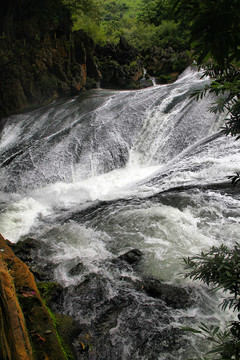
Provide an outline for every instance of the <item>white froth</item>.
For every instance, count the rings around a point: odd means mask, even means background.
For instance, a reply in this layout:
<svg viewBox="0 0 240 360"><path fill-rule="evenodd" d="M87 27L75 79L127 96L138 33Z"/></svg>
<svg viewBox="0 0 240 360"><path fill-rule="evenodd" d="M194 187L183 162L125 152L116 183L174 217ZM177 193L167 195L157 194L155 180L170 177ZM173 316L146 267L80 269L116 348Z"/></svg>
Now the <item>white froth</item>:
<svg viewBox="0 0 240 360"><path fill-rule="evenodd" d="M17 242L22 236L26 236L30 230L33 225L37 222L39 218L43 217L49 214L49 209L34 199L32 198L23 198L22 200L13 203L8 206L0 215L0 223L2 234L3 236L13 242Z"/></svg>

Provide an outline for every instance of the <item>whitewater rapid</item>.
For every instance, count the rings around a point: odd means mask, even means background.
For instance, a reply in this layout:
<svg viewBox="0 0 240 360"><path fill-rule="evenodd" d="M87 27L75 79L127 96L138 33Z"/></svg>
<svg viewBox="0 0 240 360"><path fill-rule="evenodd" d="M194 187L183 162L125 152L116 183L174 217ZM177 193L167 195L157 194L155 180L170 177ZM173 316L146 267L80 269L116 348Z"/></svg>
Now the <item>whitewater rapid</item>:
<svg viewBox="0 0 240 360"><path fill-rule="evenodd" d="M136 91L114 91L98 89L70 99L63 99L41 109L8 118L0 137L0 196L0 230L3 236L13 242L31 237L40 241L43 245L38 254L38 261L53 266L53 278L66 287L79 286L92 274L96 276L94 288L104 288L101 299L87 298L93 310L91 314L85 309L86 299L74 295L70 288L64 310L88 326L96 323L105 304L123 292L128 300L124 311L120 311L117 322L109 331L108 345L111 350L108 359L184 359L189 349L198 349L196 340L192 338L190 344L173 349L168 348L160 349L154 339L154 330L160 337L161 331L198 321L224 321L221 311L217 308L218 298L212 299L205 288L198 284L195 289L199 304L184 310L170 310L164 321L157 300L141 295L133 289L124 289L118 273L133 280L142 276L134 271L112 270L111 261L132 248L140 249L144 255L141 265L142 274L188 287L189 281L183 278L183 257L193 255L223 243L231 247L238 236L240 228L239 208L240 204L239 187L233 187L226 177L239 171L239 141L225 136L220 131L224 123L224 116L213 114L208 111L213 99L207 98L198 102L189 98L192 91L205 85L209 79L202 79L195 69L188 68L174 84L158 86ZM136 340L138 335L150 337L147 347L155 355L147 355ZM73 277L68 271L81 261L82 271ZM133 323L125 327L131 316L138 323L139 335L135 333ZM149 324L148 335L144 334L144 327L149 320L152 330ZM99 348L98 359L106 357ZM117 347L119 356L114 352Z"/></svg>

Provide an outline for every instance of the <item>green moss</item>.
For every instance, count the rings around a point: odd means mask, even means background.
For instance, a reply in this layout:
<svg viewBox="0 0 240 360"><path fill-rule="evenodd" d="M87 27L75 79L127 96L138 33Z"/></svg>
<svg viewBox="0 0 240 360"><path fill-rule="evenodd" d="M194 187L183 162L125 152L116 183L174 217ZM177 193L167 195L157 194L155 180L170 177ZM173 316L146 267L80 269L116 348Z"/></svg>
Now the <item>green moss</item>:
<svg viewBox="0 0 240 360"><path fill-rule="evenodd" d="M60 345L63 353L66 359L67 360L75 360L75 358L70 347L65 339L61 336L60 337L59 331L63 326L63 320L58 317L45 305L50 316L52 320L56 333L57 338Z"/></svg>
<svg viewBox="0 0 240 360"><path fill-rule="evenodd" d="M54 300L54 299L56 296L56 294L61 287L58 283L54 282L38 282L37 285L39 291L46 304L48 305L50 301Z"/></svg>
<svg viewBox="0 0 240 360"><path fill-rule="evenodd" d="M66 360L74 360L75 358L74 356L67 337L68 337L69 328L71 328L71 324L73 323L73 319L65 315L54 314L50 309L49 304L55 299L57 294L59 290L62 291L62 287L58 283L54 282L40 282L36 284L42 297L44 303L52 321L56 334L59 343L61 347L62 351L64 355Z"/></svg>

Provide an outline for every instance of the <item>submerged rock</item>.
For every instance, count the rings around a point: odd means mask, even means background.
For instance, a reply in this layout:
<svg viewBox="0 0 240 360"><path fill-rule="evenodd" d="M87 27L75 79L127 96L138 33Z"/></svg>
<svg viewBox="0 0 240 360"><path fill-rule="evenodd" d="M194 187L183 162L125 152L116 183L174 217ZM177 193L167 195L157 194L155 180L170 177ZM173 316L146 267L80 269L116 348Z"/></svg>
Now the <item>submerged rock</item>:
<svg viewBox="0 0 240 360"><path fill-rule="evenodd" d="M185 345L184 340L180 335L181 331L173 326L174 320L165 300L173 304L172 295L170 296L170 290L163 289L160 295L160 281L152 282L149 286L150 279L142 281L133 279L129 277L128 281L124 279L117 284L111 282L111 274L108 279L101 274L91 273L79 284L75 286L70 286L66 294L65 303L68 311L78 317L82 320L82 329L78 339L74 340L74 345L78 359L121 359L125 358L134 359L142 358L151 359L157 359L162 354L170 352L180 348ZM157 296L152 296L150 285L157 288ZM172 291L176 291L175 295L179 294L179 288L175 287ZM148 284L148 288L144 288ZM166 298L162 295L165 294Z"/></svg>
<svg viewBox="0 0 240 360"><path fill-rule="evenodd" d="M138 249L133 249L127 252L122 255L121 254L118 258L125 261L130 264L134 264L138 263L141 259L143 255L143 253Z"/></svg>
<svg viewBox="0 0 240 360"><path fill-rule="evenodd" d="M151 278L145 278L141 286L142 288L149 296L163 300L167 305L173 308L185 308L189 307L193 304L193 300L191 296L191 289L189 289L164 282L154 278L150 277Z"/></svg>
<svg viewBox="0 0 240 360"><path fill-rule="evenodd" d="M78 263L73 267L68 271L70 272L68 272L70 276L76 276L81 274L84 270L84 265L80 262Z"/></svg>
<svg viewBox="0 0 240 360"><path fill-rule="evenodd" d="M20 242L14 243L8 242L8 244L11 248L16 256L20 258L23 262L28 263L30 264L33 260L32 251L33 250L37 249L40 245L40 242L32 238L28 238L23 241L18 241Z"/></svg>
<svg viewBox="0 0 240 360"><path fill-rule="evenodd" d="M31 238L24 239L26 240L18 241L15 245L15 243L8 242L9 246L17 257L19 257L22 261L28 265L36 280L41 281L53 281L53 275L54 269L56 265L39 260L39 256L38 253L44 248L44 252L50 251L49 249L49 245L45 244L38 240Z"/></svg>

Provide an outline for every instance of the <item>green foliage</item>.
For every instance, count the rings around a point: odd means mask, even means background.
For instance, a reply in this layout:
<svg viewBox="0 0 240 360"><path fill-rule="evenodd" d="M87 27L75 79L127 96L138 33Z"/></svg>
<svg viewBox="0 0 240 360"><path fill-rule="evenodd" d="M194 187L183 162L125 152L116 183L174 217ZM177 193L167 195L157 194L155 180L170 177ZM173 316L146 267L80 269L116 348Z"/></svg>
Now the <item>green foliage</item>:
<svg viewBox="0 0 240 360"><path fill-rule="evenodd" d="M107 0L102 0L100 5L102 17L102 25L105 31L106 37L106 41L116 43L118 43L120 35L124 35L127 38L132 29L136 23L136 14L141 0L121 0L117 1Z"/></svg>
<svg viewBox="0 0 240 360"><path fill-rule="evenodd" d="M70 9L73 14L77 14L80 16L83 14L93 18L98 16L99 12L99 4L97 0L63 0L63 3Z"/></svg>
<svg viewBox="0 0 240 360"><path fill-rule="evenodd" d="M224 331L220 330L219 326L212 325L208 326L202 322L201 324L197 329L189 327L183 327L182 330L187 331L202 336L213 344L213 348L207 352L208 357L201 358L202 360L206 360L211 359L215 360L219 359L226 360L236 359L239 360L240 343L238 339L238 335L234 335L234 331L232 327ZM193 359L187 359L190 360L195 360Z"/></svg>
<svg viewBox="0 0 240 360"><path fill-rule="evenodd" d="M103 44L107 42L118 43L120 35L123 35L130 43L141 51L145 50L154 45L165 48L170 46L177 50L186 50L189 46L189 31L182 27L183 22L174 19L174 13L173 8L174 0L148 0L143 2L142 0L121 0L117 1L111 0L100 0L102 1L92 0L88 1L84 0L63 0L66 5L71 9L74 26L73 30L84 29L90 37L92 37L96 43Z"/></svg>
<svg viewBox="0 0 240 360"><path fill-rule="evenodd" d="M195 93L197 98L201 98L209 92L217 95L221 95L213 105L211 111L215 112L220 111L227 110L228 116L226 120L226 124L223 130L225 134L235 136L239 139L240 129L240 39L239 35L240 31L240 8L239 0L233 0L230 2L227 0L191 0L187 2L183 0L176 0L176 14L184 11L190 20L190 28L192 45L195 51L193 56L196 56L198 63L204 70L204 76L210 76L212 80L211 84L206 86L204 90Z"/></svg>
<svg viewBox="0 0 240 360"><path fill-rule="evenodd" d="M224 67L232 62L235 58L239 58L240 54L239 43L240 23L239 4L239 0L191 0L186 2L185 0L176 0L176 13L183 12L183 11L189 16L191 32L191 39L197 55L199 55L199 63L201 63L212 56L218 65Z"/></svg>
<svg viewBox="0 0 240 360"><path fill-rule="evenodd" d="M185 29L185 31L180 31L179 26L179 24L171 20L163 20L160 25L156 28L154 36L154 43L158 46L159 46L163 48L171 47L175 49L173 50L178 50L180 51L185 50L188 46L188 33Z"/></svg>
<svg viewBox="0 0 240 360"><path fill-rule="evenodd" d="M73 30L76 30L83 29L89 37L93 39L95 43L100 44L104 44L106 40L106 37L105 30L101 23L87 16L79 16L75 15L73 16L74 24Z"/></svg>
<svg viewBox="0 0 240 360"><path fill-rule="evenodd" d="M63 0L63 3L70 9L74 26L73 25L73 30L77 30L82 29L97 43L104 43L105 39L105 31L101 23L101 15L100 2L97 0Z"/></svg>
<svg viewBox="0 0 240 360"><path fill-rule="evenodd" d="M133 26L129 29L125 28L123 33L126 39L141 52L149 48L154 45L154 39L156 31L156 27L154 25L146 24L137 24L139 25L133 24Z"/></svg>
<svg viewBox="0 0 240 360"><path fill-rule="evenodd" d="M196 280L200 280L209 285L213 285L213 292L222 289L228 296L222 301L222 307L225 311L228 308L233 308L233 310L238 312L238 320L233 322L223 331L220 330L219 326L212 325L208 326L202 323L197 329L188 327L182 329L203 336L213 344L213 349L207 353L215 359L232 360L230 359L240 360L240 276L240 246L237 242L232 250L223 245L219 247L212 247L209 252L205 253L203 252L198 256L184 259L185 264L188 271L186 276Z"/></svg>
<svg viewBox="0 0 240 360"><path fill-rule="evenodd" d="M140 6L140 10L138 14L138 21L145 23L153 24L156 26L160 25L163 20L174 20L174 14L173 9L174 1L172 0L148 0L143 2Z"/></svg>
<svg viewBox="0 0 240 360"><path fill-rule="evenodd" d="M225 299L222 305L225 310L228 307L240 311L240 245L236 244L233 249L229 249L222 244L219 248L213 247L206 253L202 252L201 255L191 258L184 258L186 268L190 270L186 275L194 280L199 279L208 285L213 284L215 290L221 289L225 292L228 291L232 296Z"/></svg>

